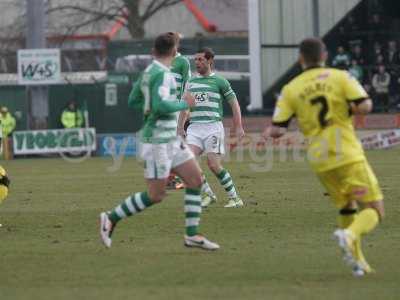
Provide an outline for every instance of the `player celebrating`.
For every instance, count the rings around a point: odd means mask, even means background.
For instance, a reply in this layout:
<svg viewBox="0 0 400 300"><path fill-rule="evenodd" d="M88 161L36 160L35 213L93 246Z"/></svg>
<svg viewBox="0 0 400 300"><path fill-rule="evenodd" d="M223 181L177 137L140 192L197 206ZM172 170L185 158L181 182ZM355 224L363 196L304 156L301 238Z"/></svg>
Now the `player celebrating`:
<svg viewBox="0 0 400 300"><path fill-rule="evenodd" d="M146 192L136 193L128 197L119 205L109 213L100 213L100 234L105 247L111 247L111 236L118 222L125 218L136 214L153 205L162 201L166 194L165 190L167 178L171 170L180 176L187 186L184 198L185 203L186 229L184 244L189 247L197 247L208 250L217 250L219 246L198 234L201 210L201 187L202 181L200 169L191 151L182 139L177 136L177 112L186 109L194 105L194 98L189 95L185 96L185 101L177 101L176 96L176 82L169 69L170 65L176 54L176 40L174 34L166 33L156 37L153 50L154 60L145 70L132 89L128 102L129 106L143 110L144 114L144 124L142 129L141 140L142 144L140 154L145 161L145 176L148 188Z"/></svg>
<svg viewBox="0 0 400 300"><path fill-rule="evenodd" d="M277 102L273 118L273 126L264 132L264 137L278 138L285 133L291 118L296 116L301 131L310 141L308 148L308 156L311 166L339 209L338 224L339 228L334 232L334 236L343 252L345 261L351 266L355 276L362 276L372 271L361 251L361 236L373 230L384 216L383 196L376 178L367 161L361 145L356 136L352 122L352 114L368 114L372 108L372 101L357 80L345 71L323 67L327 57L325 45L320 39L310 38L301 42L299 60L304 72L295 78L283 88L281 95ZM363 209L357 213L358 205Z"/></svg>
<svg viewBox="0 0 400 300"><path fill-rule="evenodd" d="M233 120L235 132L238 138L242 139L244 135L242 124L240 107L235 94L227 80L220 76L212 72L212 68L214 56L212 49L208 48L202 48L195 56L195 63L196 69L199 75L189 80L187 88L190 93L195 97L196 102L195 106L190 109L190 125L187 130L186 140L195 155L198 156L204 152L207 156L207 162L210 169L217 177L228 194L229 200L225 207L239 207L243 206L243 202L238 195L231 176L227 170L222 167L221 162L221 155L225 153L224 144L224 128L222 123L223 111L223 101L227 101L231 106L233 114ZM202 206L206 207L210 204L216 201L216 197L205 179L201 190L208 195L202 200ZM184 135L184 124L189 111L182 111L179 119L178 132L180 135Z"/></svg>
<svg viewBox="0 0 400 300"><path fill-rule="evenodd" d="M172 62L171 68L171 72L175 79L177 84L177 99L182 100L187 81L189 80L191 76L190 63L187 57L183 56L178 52ZM174 189L180 189L184 188L184 184L182 182L180 178L173 173L171 173L168 179L167 187ZM170 33L175 36L177 45L177 49L179 49L179 44L182 37L181 33Z"/></svg>

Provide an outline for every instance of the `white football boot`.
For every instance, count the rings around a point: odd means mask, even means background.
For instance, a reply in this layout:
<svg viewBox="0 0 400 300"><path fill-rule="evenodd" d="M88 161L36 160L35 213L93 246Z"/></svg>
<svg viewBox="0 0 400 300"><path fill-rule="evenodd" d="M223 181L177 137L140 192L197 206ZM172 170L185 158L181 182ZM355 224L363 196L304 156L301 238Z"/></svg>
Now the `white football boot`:
<svg viewBox="0 0 400 300"><path fill-rule="evenodd" d="M201 206L203 208L205 208L212 204L217 202L217 199L215 195L214 196L204 195L206 196L202 197Z"/></svg>
<svg viewBox="0 0 400 300"><path fill-rule="evenodd" d="M203 236L202 235L188 236L185 235L184 240L184 245L187 247L196 247L207 250L216 250L220 248L220 246L216 243L210 241Z"/></svg>
<svg viewBox="0 0 400 300"><path fill-rule="evenodd" d="M346 229L336 229L333 235L333 238L337 241L338 245L341 249L343 254L343 259L347 265L351 267L353 271L358 269L357 264L357 260L355 257L355 247L354 243L355 239L350 231Z"/></svg>
<svg viewBox="0 0 400 300"><path fill-rule="evenodd" d="M112 235L114 228L115 227L111 221L109 220L108 215L106 212L102 212L100 215L100 233L101 239L104 245L108 248L110 248L112 243L111 235Z"/></svg>
<svg viewBox="0 0 400 300"><path fill-rule="evenodd" d="M229 199L227 204L223 207L228 208L236 208L243 207L244 205L244 204L241 198L237 197L238 198L231 198Z"/></svg>

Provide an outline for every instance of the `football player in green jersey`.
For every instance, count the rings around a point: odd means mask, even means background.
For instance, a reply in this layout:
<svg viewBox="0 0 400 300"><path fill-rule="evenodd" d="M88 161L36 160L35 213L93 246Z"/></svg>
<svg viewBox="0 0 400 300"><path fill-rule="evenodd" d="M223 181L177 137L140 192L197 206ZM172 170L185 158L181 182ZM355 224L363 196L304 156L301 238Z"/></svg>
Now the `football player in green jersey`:
<svg viewBox="0 0 400 300"><path fill-rule="evenodd" d="M182 100L186 85L187 81L191 78L191 72L189 59L185 56L178 52L172 62L171 69L172 74L175 78L177 86L177 99ZM167 187L170 189L180 189L184 188L184 184L181 179L175 173L171 172L168 179ZM179 49L180 40L183 36L177 32L171 33L176 37L177 49Z"/></svg>
<svg viewBox="0 0 400 300"><path fill-rule="evenodd" d="M100 233L103 244L107 247L111 247L111 236L118 222L125 218L136 214L151 206L160 202L165 198L166 194L165 190L168 176L172 170L183 179L187 187L184 198L186 233L184 239L184 244L189 247L197 247L208 250L218 250L219 245L208 240L198 232L201 212L201 188L202 182L201 171L192 152L183 140L177 134L177 112L194 106L194 98L188 94L184 97L185 101L180 101L176 99L177 84L169 69L176 54L176 39L173 33L165 33L156 38L153 50L154 60L145 70L136 82L130 94L128 102L129 106L143 111L144 123L141 134L140 156L145 162L145 169L144 174L147 181L147 191L135 193L129 196L119 205L110 212L101 212L100 217Z"/></svg>
<svg viewBox="0 0 400 300"><path fill-rule="evenodd" d="M195 98L195 106L190 108L190 125L187 130L186 140L195 155L198 156L205 153L207 157L207 162L210 169L216 176L226 191L228 195L229 200L225 207L239 207L243 206L243 202L238 194L230 173L221 165L221 156L225 153L224 140L224 128L222 123L223 113L223 102L228 102L231 107L233 114L233 118L234 132L239 139L243 138L245 133L242 126L241 111L235 93L226 79L212 71L214 52L209 48L203 48L195 54L195 64L198 75L190 79L187 85L187 91L191 93ZM216 201L216 197L205 179L201 190L208 196L203 198L202 205L204 208ZM188 111L182 111L179 120L178 129L178 133L182 134L184 124Z"/></svg>

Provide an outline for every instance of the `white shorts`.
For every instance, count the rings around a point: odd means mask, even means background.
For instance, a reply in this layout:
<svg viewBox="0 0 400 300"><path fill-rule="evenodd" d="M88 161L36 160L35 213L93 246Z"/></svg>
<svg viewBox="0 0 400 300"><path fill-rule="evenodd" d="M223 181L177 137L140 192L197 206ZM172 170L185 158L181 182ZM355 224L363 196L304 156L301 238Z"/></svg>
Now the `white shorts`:
<svg viewBox="0 0 400 300"><path fill-rule="evenodd" d="M158 144L142 143L139 150L140 158L144 160L145 164L144 175L146 179L163 179L167 178L170 174L170 170L184 163L189 160L195 158L192 152L185 142L181 138L177 138L173 140L168 143Z"/></svg>
<svg viewBox="0 0 400 300"><path fill-rule="evenodd" d="M186 139L187 144L196 146L200 148L204 153L210 153L225 154L225 138L224 140L225 135L224 128L222 122L213 122L211 123L194 123L190 124L187 130L187 134Z"/></svg>

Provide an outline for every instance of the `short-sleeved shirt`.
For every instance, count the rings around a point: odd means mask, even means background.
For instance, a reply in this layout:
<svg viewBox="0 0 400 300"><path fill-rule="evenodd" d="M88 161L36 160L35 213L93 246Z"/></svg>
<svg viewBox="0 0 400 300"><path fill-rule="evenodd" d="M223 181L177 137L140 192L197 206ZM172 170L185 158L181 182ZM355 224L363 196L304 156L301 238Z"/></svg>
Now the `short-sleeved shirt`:
<svg viewBox="0 0 400 300"><path fill-rule="evenodd" d="M365 160L365 156L361 145L355 134L350 107L350 102L363 100L369 98L368 94L356 79L348 72L331 68L320 68L308 69L294 79L284 87L276 105L273 120L274 125L287 126L292 116L297 118L300 129L308 140L308 158L313 169L318 172L324 172L354 162Z"/></svg>
<svg viewBox="0 0 400 300"><path fill-rule="evenodd" d="M230 101L237 98L234 91L233 91L229 82L224 78L212 72L209 76L201 76L199 75L190 79L187 87L188 91L195 97L196 105L190 109L190 122L193 123L199 122L200 123L208 123L221 121L223 117L223 101Z"/></svg>
<svg viewBox="0 0 400 300"><path fill-rule="evenodd" d="M145 143L167 143L176 138L177 122L177 111L187 109L187 102L178 102L176 98L176 83L173 75L171 74L170 69L155 59L144 71L134 85L129 97L128 105L143 111L144 119L144 124L142 130L141 141ZM165 108L166 103L174 107Z"/></svg>

